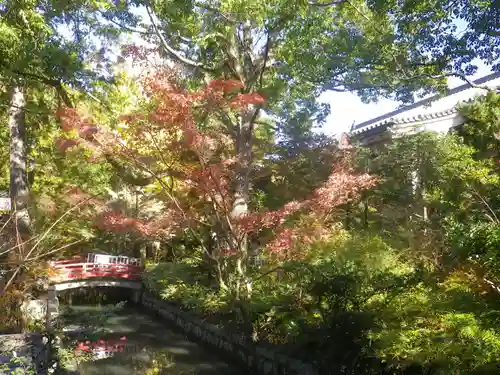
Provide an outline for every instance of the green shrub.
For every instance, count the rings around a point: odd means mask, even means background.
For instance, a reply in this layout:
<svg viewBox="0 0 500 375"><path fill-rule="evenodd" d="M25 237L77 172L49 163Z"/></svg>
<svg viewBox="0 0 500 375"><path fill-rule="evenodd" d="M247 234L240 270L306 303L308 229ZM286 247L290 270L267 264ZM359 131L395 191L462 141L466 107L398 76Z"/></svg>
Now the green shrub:
<svg viewBox="0 0 500 375"><path fill-rule="evenodd" d="M447 221L446 233L448 242L453 249L457 260L462 262L468 261L480 267L484 272L487 277L497 282L500 282L500 227L498 223L493 221L485 222L478 222L471 224L464 224L451 220Z"/></svg>
<svg viewBox="0 0 500 375"><path fill-rule="evenodd" d="M386 293L376 297L365 306L376 313L378 325L370 332L370 339L373 340L377 355L394 366L404 366L412 363L433 366L438 374L493 373L486 370L499 364L500 342L500 314L498 303L482 295L481 284L474 276L456 271L443 281L432 284L422 282L396 294Z"/></svg>
<svg viewBox="0 0 500 375"><path fill-rule="evenodd" d="M341 231L327 242L315 243L308 250L309 258L301 261L290 261L263 277L256 275L252 300L241 302L251 318L253 340L274 344L287 354L314 363L322 374L336 373L357 375L389 373L422 374L496 374L500 349L500 307L497 299L488 297L481 288L481 281L472 275L459 270L447 275L438 273L423 262L419 263L415 256L405 257L405 251L390 246L379 236ZM231 314L235 306L228 298L209 287L196 265L178 264L160 264L148 267L145 278L146 285L166 299L178 301L191 310L220 317L220 325L228 327ZM235 328L240 332L248 332L242 328Z"/></svg>
<svg viewBox="0 0 500 375"><path fill-rule="evenodd" d="M335 368L351 368L354 374L377 373L377 362L383 362L396 371L426 368L436 374L495 373L500 349L500 314L497 299L486 296L479 280L472 275L457 271L447 276L432 273L412 258L411 262L404 258L401 251L388 246L381 238L341 233L328 243L316 244L317 256L306 263L289 263L281 274L260 283L254 306L258 306L256 324L261 331L261 337L283 343L293 343L296 350L318 364L325 372Z"/></svg>
<svg viewBox="0 0 500 375"><path fill-rule="evenodd" d="M208 313L218 311L226 306L227 300L224 296L209 286L206 278L201 275L197 265L180 263L160 263L148 265L146 271L143 275L143 281L147 289L155 293L163 299L167 300L176 301L188 309L203 313Z"/></svg>

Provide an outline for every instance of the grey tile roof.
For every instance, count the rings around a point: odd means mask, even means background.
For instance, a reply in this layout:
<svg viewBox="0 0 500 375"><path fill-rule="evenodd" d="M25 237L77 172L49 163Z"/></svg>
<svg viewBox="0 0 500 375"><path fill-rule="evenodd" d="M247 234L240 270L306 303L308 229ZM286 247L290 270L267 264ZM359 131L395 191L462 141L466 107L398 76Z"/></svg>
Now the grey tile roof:
<svg viewBox="0 0 500 375"><path fill-rule="evenodd" d="M448 109L426 114L416 115L417 116L403 117L399 116L410 110L427 105L444 97L439 95L434 95L434 96L427 98L412 104L390 112L359 124L355 124L351 129L350 133L354 135L362 133L381 127L388 125L411 123L413 122L434 119L453 114L457 112L456 106ZM477 85L499 78L500 78L500 72L495 72L479 79L473 82ZM466 90L470 88L470 84L464 84L448 91L446 97Z"/></svg>
<svg viewBox="0 0 500 375"><path fill-rule="evenodd" d="M450 115L455 113L459 110L457 110L456 106L449 109L426 114L422 114L414 116L406 117L392 117L372 124L359 129L352 130L350 134L358 134L366 132L366 131L381 127L384 125L393 125L411 123L419 121L424 121L438 118Z"/></svg>

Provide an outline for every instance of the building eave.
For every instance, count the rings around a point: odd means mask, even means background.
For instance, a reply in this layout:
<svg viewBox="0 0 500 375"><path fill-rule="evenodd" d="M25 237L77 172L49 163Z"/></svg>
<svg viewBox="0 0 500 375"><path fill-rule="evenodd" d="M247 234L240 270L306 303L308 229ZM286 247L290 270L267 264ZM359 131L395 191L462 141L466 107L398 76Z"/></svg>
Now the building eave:
<svg viewBox="0 0 500 375"><path fill-rule="evenodd" d="M446 110L425 114L401 118L390 118L377 123L372 124L362 128L352 131L350 134L354 136L367 133L368 131L372 130L382 131L393 126L398 125L417 123L441 118L455 114L458 112L457 106Z"/></svg>
<svg viewBox="0 0 500 375"><path fill-rule="evenodd" d="M405 124L420 121L426 121L454 114L458 112L458 105L471 101L474 98L469 98L465 100L458 100L456 104L445 110L441 110L426 114L421 114L414 116L402 117L406 112L414 110L420 107L425 107L439 100L472 88L468 83L449 90L446 96L439 95L435 95L410 105L390 112L359 124L353 125L348 135L355 136L363 135L368 132L379 131L384 131L383 127L389 127L394 125ZM479 85L500 78L500 72L495 72L474 81L474 84Z"/></svg>

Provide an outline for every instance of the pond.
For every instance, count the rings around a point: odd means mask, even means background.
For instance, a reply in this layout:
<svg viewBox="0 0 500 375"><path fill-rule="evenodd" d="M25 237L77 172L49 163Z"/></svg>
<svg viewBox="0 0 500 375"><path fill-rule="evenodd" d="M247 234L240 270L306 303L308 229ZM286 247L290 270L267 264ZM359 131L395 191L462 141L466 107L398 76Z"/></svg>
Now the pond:
<svg viewBox="0 0 500 375"><path fill-rule="evenodd" d="M179 375L183 374L214 375L229 375L244 374L243 370L227 363L212 351L185 338L183 334L170 329L166 323L135 306L127 304L100 306L93 305L62 306L61 322L65 331L62 342L63 352L67 353L66 367L70 370L77 371L82 375L147 375L160 374Z"/></svg>

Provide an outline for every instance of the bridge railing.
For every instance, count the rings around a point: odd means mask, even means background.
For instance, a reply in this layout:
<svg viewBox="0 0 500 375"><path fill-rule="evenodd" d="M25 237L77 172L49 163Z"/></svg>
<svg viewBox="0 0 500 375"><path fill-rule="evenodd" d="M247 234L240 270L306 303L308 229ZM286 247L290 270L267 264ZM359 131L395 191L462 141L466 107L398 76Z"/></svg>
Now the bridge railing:
<svg viewBox="0 0 500 375"><path fill-rule="evenodd" d="M91 253L87 255L86 263L90 263L109 264L107 263L116 264L126 264L133 265L142 266L142 259L125 256L119 255L114 255L94 253Z"/></svg>
<svg viewBox="0 0 500 375"><path fill-rule="evenodd" d="M67 280L97 278L109 278L124 279L139 280L144 267L136 265L126 264L116 264L110 263L106 264L92 263L79 263L57 262L53 262L51 265L53 271L50 277L51 281L59 282Z"/></svg>

